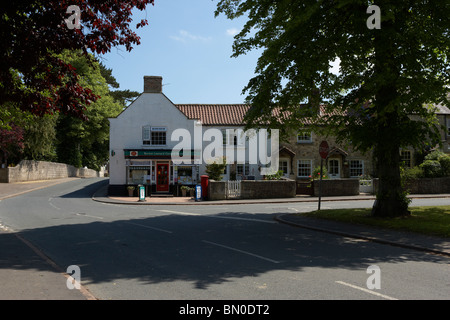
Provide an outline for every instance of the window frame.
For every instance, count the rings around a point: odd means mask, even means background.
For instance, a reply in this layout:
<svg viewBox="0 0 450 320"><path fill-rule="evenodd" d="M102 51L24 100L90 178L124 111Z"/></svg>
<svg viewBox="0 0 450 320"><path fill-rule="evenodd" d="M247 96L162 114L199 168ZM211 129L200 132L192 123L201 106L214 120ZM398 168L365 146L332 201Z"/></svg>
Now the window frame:
<svg viewBox="0 0 450 320"><path fill-rule="evenodd" d="M163 126L158 126L144 125L146 126L142 126L142 145L147 146L167 146L167 127ZM164 142L161 138L159 139L165 143L153 143L156 142L157 138L153 136L153 133L164 133Z"/></svg>
<svg viewBox="0 0 450 320"><path fill-rule="evenodd" d="M309 178L312 176L313 168L313 160L311 159L298 159L297 162L297 177L302 178ZM309 174L305 175L301 175L300 172L301 174L300 163L302 162L309 162L309 169L305 169L308 170L309 170ZM304 168L303 170L305 170Z"/></svg>
<svg viewBox="0 0 450 320"><path fill-rule="evenodd" d="M412 166L412 151L410 150L401 150L400 153L400 161L401 163L405 163L405 165L407 168L411 168ZM409 154L409 156L405 157L404 156L405 154Z"/></svg>
<svg viewBox="0 0 450 320"><path fill-rule="evenodd" d="M297 133L297 143L302 144L306 144L311 143L313 142L312 131L302 131ZM307 140L306 137L309 137Z"/></svg>
<svg viewBox="0 0 450 320"><path fill-rule="evenodd" d="M283 175L289 175L289 161L284 159L280 159L279 162L279 170L282 170L283 171ZM286 171L285 173L284 169L285 167ZM282 164L283 162L283 166Z"/></svg>
<svg viewBox="0 0 450 320"><path fill-rule="evenodd" d="M364 160L360 159L350 159L349 161L348 159L349 169L349 174L350 178L360 178L358 177L364 176ZM353 167L352 164L354 162L359 162L360 164L361 165L357 167ZM352 174L352 171L359 170L361 174L357 174L357 175Z"/></svg>

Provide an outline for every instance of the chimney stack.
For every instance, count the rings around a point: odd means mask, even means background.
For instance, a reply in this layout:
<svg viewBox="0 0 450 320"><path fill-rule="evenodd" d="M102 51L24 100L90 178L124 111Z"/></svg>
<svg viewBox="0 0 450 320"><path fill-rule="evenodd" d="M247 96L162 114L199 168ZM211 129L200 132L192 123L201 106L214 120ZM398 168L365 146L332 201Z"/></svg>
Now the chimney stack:
<svg viewBox="0 0 450 320"><path fill-rule="evenodd" d="M162 77L158 76L144 76L144 93L162 93Z"/></svg>

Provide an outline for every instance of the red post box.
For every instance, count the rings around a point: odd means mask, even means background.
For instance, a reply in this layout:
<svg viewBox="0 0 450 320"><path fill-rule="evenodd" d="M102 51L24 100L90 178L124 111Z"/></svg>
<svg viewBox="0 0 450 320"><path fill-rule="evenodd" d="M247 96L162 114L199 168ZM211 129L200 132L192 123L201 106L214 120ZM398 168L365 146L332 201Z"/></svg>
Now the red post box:
<svg viewBox="0 0 450 320"><path fill-rule="evenodd" d="M201 181L202 195L202 199L205 200L207 199L208 195L207 187L208 189L209 176L207 175L201 175Z"/></svg>

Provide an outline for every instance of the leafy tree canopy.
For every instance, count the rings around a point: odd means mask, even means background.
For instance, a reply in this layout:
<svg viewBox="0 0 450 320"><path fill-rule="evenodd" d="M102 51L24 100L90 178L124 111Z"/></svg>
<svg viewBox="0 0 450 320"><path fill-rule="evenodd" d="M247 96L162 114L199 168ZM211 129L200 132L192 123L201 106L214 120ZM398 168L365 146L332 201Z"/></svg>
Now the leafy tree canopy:
<svg viewBox="0 0 450 320"><path fill-rule="evenodd" d="M0 15L0 54L0 106L12 101L23 110L41 116L48 113L60 112L84 118L84 108L99 98L90 89L82 86L79 82L77 71L68 63L62 60L59 54L66 50L81 50L84 56L88 57L88 51L99 54L106 53L114 46L124 45L128 51L140 43L140 39L130 26L133 9L144 10L148 4L153 4L155 0L131 0L127 1L115 0L103 1L89 0L51 1L32 0L28 1L10 1L3 3ZM80 29L70 29L65 20L71 17L67 10L72 4L80 8ZM140 28L148 23L145 19L135 25Z"/></svg>
<svg viewBox="0 0 450 320"><path fill-rule="evenodd" d="M371 18L367 11L370 1L355 0L319 1L313 0L220 0L215 15L224 14L231 19L246 17L247 21L243 29L234 37L233 56L242 55L255 48L262 51L257 63L255 75L244 89L248 103L252 106L246 117L248 126L257 126L263 123L279 129L283 132L296 130L304 124L316 123L320 129L324 125L341 141L351 141L352 146L363 151L373 150L380 182L373 215L407 215L407 205L401 185L399 163L399 147L408 145L419 146L423 141L438 142L439 127L430 106L440 103L450 105L447 98L450 82L450 61L448 55L450 44L449 24L450 8L447 2L438 0L414 1L381 0L376 2L380 10L380 29L370 28L367 20ZM340 72L336 74L330 71L331 63L340 58Z"/></svg>

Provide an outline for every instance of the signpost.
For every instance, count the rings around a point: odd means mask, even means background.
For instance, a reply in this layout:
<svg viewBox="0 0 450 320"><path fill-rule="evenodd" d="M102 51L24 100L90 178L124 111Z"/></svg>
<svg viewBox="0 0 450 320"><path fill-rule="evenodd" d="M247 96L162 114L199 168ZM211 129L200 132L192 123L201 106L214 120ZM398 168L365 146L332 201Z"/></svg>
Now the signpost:
<svg viewBox="0 0 450 320"><path fill-rule="evenodd" d="M195 190L196 191L195 194L195 201L200 201L202 196L202 186L200 185L196 185Z"/></svg>
<svg viewBox="0 0 450 320"><path fill-rule="evenodd" d="M319 192L318 210L320 211L321 204L322 184L323 160L326 159L327 159L329 152L329 146L327 142L326 141L322 141L319 146L319 153L321 158L320 173Z"/></svg>
<svg viewBox="0 0 450 320"><path fill-rule="evenodd" d="M141 202L145 201L145 187L143 185L139 185L138 187L139 189L139 201Z"/></svg>

